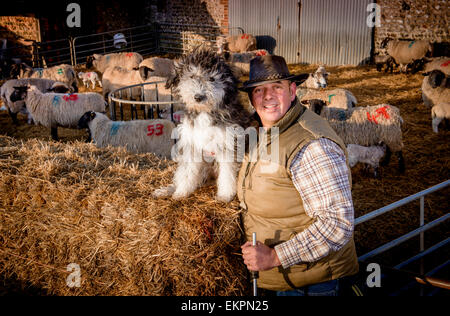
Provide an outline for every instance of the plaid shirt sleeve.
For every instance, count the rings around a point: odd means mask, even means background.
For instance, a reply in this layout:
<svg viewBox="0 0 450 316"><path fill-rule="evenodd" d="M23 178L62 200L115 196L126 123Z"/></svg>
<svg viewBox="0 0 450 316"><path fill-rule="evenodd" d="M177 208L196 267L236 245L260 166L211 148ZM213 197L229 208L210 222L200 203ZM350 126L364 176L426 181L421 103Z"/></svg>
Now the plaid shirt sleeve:
<svg viewBox="0 0 450 316"><path fill-rule="evenodd" d="M346 164L344 152L337 144L325 137L311 142L300 151L294 158L290 167L293 182L303 201L306 214L315 219L314 223L291 239L274 247L284 269L303 262L314 262L326 256L332 251L337 251L342 247L352 238L354 225L354 211L348 175L350 171Z"/></svg>

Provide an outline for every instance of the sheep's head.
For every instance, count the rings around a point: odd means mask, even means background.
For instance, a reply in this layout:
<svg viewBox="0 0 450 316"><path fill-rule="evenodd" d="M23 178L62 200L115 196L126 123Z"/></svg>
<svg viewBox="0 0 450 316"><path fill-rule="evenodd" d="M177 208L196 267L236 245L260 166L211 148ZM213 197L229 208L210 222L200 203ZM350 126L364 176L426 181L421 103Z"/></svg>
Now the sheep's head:
<svg viewBox="0 0 450 316"><path fill-rule="evenodd" d="M319 115L320 115L324 106L326 106L326 103L323 101L319 99L312 99L308 100L302 100L301 103L302 104L309 109Z"/></svg>
<svg viewBox="0 0 450 316"><path fill-rule="evenodd" d="M312 74L312 75L315 80L316 89L322 88L326 88L328 84L328 78L329 74L325 69L323 66L319 66L315 73Z"/></svg>
<svg viewBox="0 0 450 316"><path fill-rule="evenodd" d="M18 63L20 64L13 64L10 69L10 77L13 78L18 78L22 76L25 70L26 65L22 63Z"/></svg>
<svg viewBox="0 0 450 316"><path fill-rule="evenodd" d="M446 80L446 76L442 71L438 70L433 70L433 71L425 73L423 73L423 76L428 76L428 82L432 88L436 88L441 86L444 80L446 81L450 81L448 80ZM447 84L448 83L444 84L447 85Z"/></svg>
<svg viewBox="0 0 450 316"><path fill-rule="evenodd" d="M86 64L86 68L89 69L93 67L93 63L96 58L95 56L96 54L88 56L87 55Z"/></svg>
<svg viewBox="0 0 450 316"><path fill-rule="evenodd" d="M92 111L87 111L89 112L85 112L81 118L79 120L78 125L78 129L88 128L89 127L88 124L96 117L96 113Z"/></svg>
<svg viewBox="0 0 450 316"><path fill-rule="evenodd" d="M52 86L51 88L47 89L47 92L62 93L68 93L72 92L72 89L65 84L61 82L55 82Z"/></svg>
<svg viewBox="0 0 450 316"><path fill-rule="evenodd" d="M26 99L29 87L30 86L17 86L19 87L14 87L14 91L11 94L10 98L11 102L23 101Z"/></svg>
<svg viewBox="0 0 450 316"><path fill-rule="evenodd" d="M81 79L83 78L84 74L84 72L78 72L78 78Z"/></svg>
<svg viewBox="0 0 450 316"><path fill-rule="evenodd" d="M381 43L380 47L381 49L385 49L386 48L388 43L392 40L392 39L388 37L384 39Z"/></svg>

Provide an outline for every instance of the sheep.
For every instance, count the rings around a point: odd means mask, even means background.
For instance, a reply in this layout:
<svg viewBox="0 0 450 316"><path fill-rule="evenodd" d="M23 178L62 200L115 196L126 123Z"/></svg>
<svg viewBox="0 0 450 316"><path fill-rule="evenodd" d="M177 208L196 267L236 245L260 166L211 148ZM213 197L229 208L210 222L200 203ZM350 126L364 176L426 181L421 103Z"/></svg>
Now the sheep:
<svg viewBox="0 0 450 316"><path fill-rule="evenodd" d="M88 111L79 119L78 128L87 128L94 143L99 147L105 147L109 145L114 146L124 146L129 151L136 153L147 153L149 152L164 158L170 158L172 149L174 142L172 138L172 133L175 129L175 124L168 120L159 120L161 119L147 120L117 121L112 121L104 114L92 111Z"/></svg>
<svg viewBox="0 0 450 316"><path fill-rule="evenodd" d="M385 48L388 55L394 58L395 62L400 65L400 70L406 72L407 70L407 66L416 62L417 64L413 68L413 72L422 64L421 60L431 53L433 49L431 43L426 40L421 40L405 41L393 40L389 38L385 38L381 44L381 48Z"/></svg>
<svg viewBox="0 0 450 316"><path fill-rule="evenodd" d="M145 85L143 89L140 86L131 88L131 96L129 89L122 90L121 98L125 99L129 99L151 101L171 101L171 94L170 90L165 88L165 83L167 79L163 77L147 76L151 71L147 70L147 66L141 66L139 70L129 70L115 66L117 67L108 68L105 72L102 79L103 91L103 97L107 98L109 93L119 88L146 82L158 82L163 81L163 83L158 84L157 90L154 85ZM144 90L144 96L141 94Z"/></svg>
<svg viewBox="0 0 450 316"><path fill-rule="evenodd" d="M102 96L96 93L68 94L48 93L44 94L34 86L26 87L15 87L15 90L11 96L11 101L24 100L27 108L34 120L36 125L40 124L51 129L51 135L53 140L58 140L57 131L57 127L76 128L80 117L87 111L91 110L101 112L105 112L105 102Z"/></svg>
<svg viewBox="0 0 450 316"><path fill-rule="evenodd" d="M324 66L319 66L317 70L313 73L310 73L308 77L304 82L297 86L298 89L304 89L302 88L311 89L315 89L326 88L328 84L328 79L329 73L325 70Z"/></svg>
<svg viewBox="0 0 450 316"><path fill-rule="evenodd" d="M142 61L139 65L139 69L141 73L141 77L145 80L149 77L153 76L158 77L170 78L174 70L174 60L166 58L154 57L150 57L152 58L147 58Z"/></svg>
<svg viewBox="0 0 450 316"><path fill-rule="evenodd" d="M77 81L76 74L72 66L65 64L55 66L48 68L33 68L23 63L12 65L11 72L11 77L16 78L40 78L49 79L67 84L70 87L72 87L74 92L78 92L78 85Z"/></svg>
<svg viewBox="0 0 450 316"><path fill-rule="evenodd" d="M308 89L305 94L301 88L296 91L297 96L301 101L305 101L313 99L319 99L325 102L328 107L343 109L349 109L354 107L357 103L356 97L348 90L339 88L331 90L324 90L320 91ZM304 102L304 105L308 106L308 102Z"/></svg>
<svg viewBox="0 0 450 316"><path fill-rule="evenodd" d="M229 36L226 37L222 35L216 38L216 44L218 48L217 52L219 55L227 51L234 53L240 53L248 51L252 51L257 49L257 40L253 35L249 34L239 34L241 35Z"/></svg>
<svg viewBox="0 0 450 316"><path fill-rule="evenodd" d="M438 70L442 71L445 75L449 76L450 74L450 58L448 57L438 57L434 58L428 58L427 61L429 61L425 64L424 69L424 73L430 72L434 70Z"/></svg>
<svg viewBox="0 0 450 316"><path fill-rule="evenodd" d="M107 68L117 66L124 68L129 70L138 69L139 65L143 60L143 58L141 54L133 52L124 52L122 53L113 53L104 55L96 54L87 57L86 68L89 69L93 67L103 74Z"/></svg>
<svg viewBox="0 0 450 316"><path fill-rule="evenodd" d="M448 102L450 99L450 81L449 76L444 73L440 70L432 70L431 72L423 73L424 77L421 88L422 92L422 98L423 102L426 107L432 107L437 104L442 103Z"/></svg>
<svg viewBox="0 0 450 316"><path fill-rule="evenodd" d="M433 132L438 133L438 127L442 120L446 119L450 119L450 102L441 102L443 103L438 103L432 107L431 112L432 122L432 126Z"/></svg>
<svg viewBox="0 0 450 316"><path fill-rule="evenodd" d="M24 79L12 79L7 81L1 86L0 91L0 96L8 112L12 119L14 124L18 124L17 117L17 113L28 114L28 123L31 123L32 118L26 110L25 106L24 101L20 100L15 102L10 101L11 94L15 91L14 87L33 85L37 87L40 91L44 93L52 91L52 92L63 93L72 92L72 89L63 83L48 79L30 78L26 78Z"/></svg>
<svg viewBox="0 0 450 316"><path fill-rule="evenodd" d="M394 58L388 55L375 55L374 58L374 62L376 66L377 71L380 72L382 71L383 66L385 66L384 72L388 72L389 70L392 74L395 63L396 65Z"/></svg>
<svg viewBox="0 0 450 316"><path fill-rule="evenodd" d="M262 56L269 55L268 51L264 49L257 49L259 50L248 51L240 53L236 53L224 52L223 57L227 63L232 67L232 71L236 78L240 78L240 77L245 75L249 75L250 69L250 62L254 57L258 56Z"/></svg>
<svg viewBox="0 0 450 316"><path fill-rule="evenodd" d="M349 165L352 169L357 163L363 163L372 167L373 169L374 177L377 178L378 176L378 170L380 161L386 153L386 147L384 144L381 146L363 146L355 144L347 144L348 159Z"/></svg>
<svg viewBox="0 0 450 316"><path fill-rule="evenodd" d="M89 88L89 82L91 83L92 87L92 89L95 89L96 85L97 81L98 82L100 87L102 87L102 84L97 73L95 72L79 72L78 74L78 78L81 79L85 87Z"/></svg>
<svg viewBox="0 0 450 316"><path fill-rule="evenodd" d="M309 102L309 109L326 119L335 132L341 137L345 144L357 144L363 146L373 146L382 143L386 144L386 156L382 165L389 163L391 152L397 153L399 164L399 170L402 174L405 169L402 151L403 146L401 126L403 123L403 119L398 108L392 105L384 104L373 106L357 107L346 110L325 106L325 102L316 99L303 102Z"/></svg>

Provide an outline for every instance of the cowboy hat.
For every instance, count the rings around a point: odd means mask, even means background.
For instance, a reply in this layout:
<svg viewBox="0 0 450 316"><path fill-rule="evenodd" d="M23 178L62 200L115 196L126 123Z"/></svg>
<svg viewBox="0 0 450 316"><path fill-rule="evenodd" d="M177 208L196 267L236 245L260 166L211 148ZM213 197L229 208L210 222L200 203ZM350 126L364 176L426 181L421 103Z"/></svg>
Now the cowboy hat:
<svg viewBox="0 0 450 316"><path fill-rule="evenodd" d="M293 81L299 84L306 80L310 74L300 74L296 75L290 74L285 60L282 56L272 55L265 55L263 56L257 56L250 61L250 69L249 80L243 83L242 87L238 89L245 92L249 92L253 87L264 84L278 81L282 80L286 80Z"/></svg>

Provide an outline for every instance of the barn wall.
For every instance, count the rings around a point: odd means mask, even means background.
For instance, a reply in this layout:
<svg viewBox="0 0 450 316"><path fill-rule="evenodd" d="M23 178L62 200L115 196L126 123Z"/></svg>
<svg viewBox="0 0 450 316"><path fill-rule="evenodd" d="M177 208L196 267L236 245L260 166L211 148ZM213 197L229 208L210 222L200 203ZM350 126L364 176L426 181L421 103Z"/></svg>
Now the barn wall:
<svg viewBox="0 0 450 316"><path fill-rule="evenodd" d="M433 42L450 42L449 26L450 14L450 5L448 0L378 0L377 2L381 8L381 26L375 28L375 45L376 51L378 51L382 40L387 37L395 39L427 39Z"/></svg>

